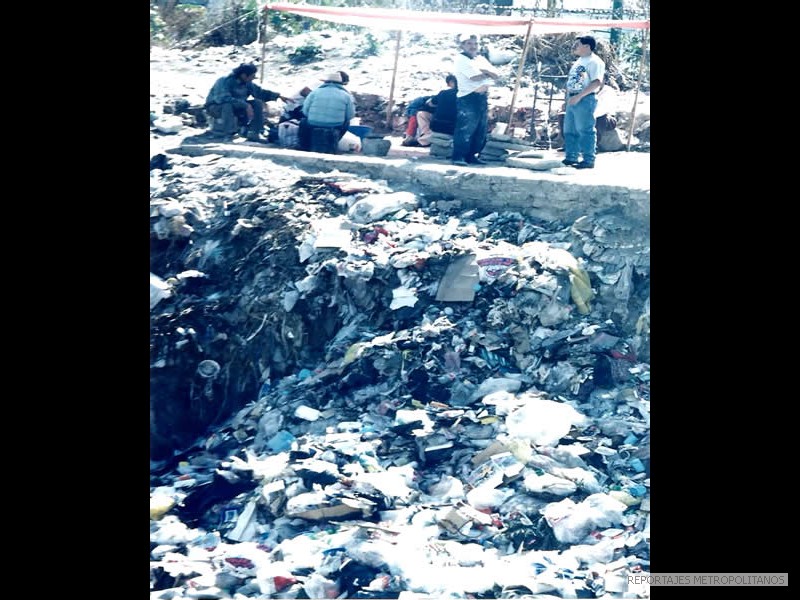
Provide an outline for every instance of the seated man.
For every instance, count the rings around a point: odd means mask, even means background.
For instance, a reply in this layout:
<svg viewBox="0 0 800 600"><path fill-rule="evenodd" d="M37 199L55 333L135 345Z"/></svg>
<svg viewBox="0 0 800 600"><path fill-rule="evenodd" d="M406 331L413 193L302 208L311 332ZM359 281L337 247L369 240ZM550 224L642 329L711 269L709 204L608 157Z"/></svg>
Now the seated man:
<svg viewBox="0 0 800 600"><path fill-rule="evenodd" d="M418 126L418 111L425 110L428 106L428 102L433 96L424 96L413 99L408 105L406 109L405 114L408 118L404 141L400 142L402 146L420 146L416 139Z"/></svg>
<svg viewBox="0 0 800 600"><path fill-rule="evenodd" d="M430 146L430 139L433 131L452 135L454 131L457 111L456 106L457 80L454 75L449 74L445 77L448 89L440 91L437 95L432 97L428 104L432 107L432 112L423 111L417 112L419 132L417 139L420 146Z"/></svg>
<svg viewBox="0 0 800 600"><path fill-rule="evenodd" d="M211 89L206 100L205 109L214 119L214 124L210 133L221 138L231 138L242 129L246 130L246 139L250 141L267 142L262 136L264 124L264 102L279 99L289 101L290 99L276 92L265 90L253 82L258 68L252 63L243 63L234 69L231 74L218 79Z"/></svg>
<svg viewBox="0 0 800 600"><path fill-rule="evenodd" d="M351 120L355 115L355 103L353 97L343 86L350 80L345 71L338 71L322 77L323 84L308 94L303 103L303 112L305 116L300 122L299 139L301 149L306 150L335 154L340 140L348 129Z"/></svg>

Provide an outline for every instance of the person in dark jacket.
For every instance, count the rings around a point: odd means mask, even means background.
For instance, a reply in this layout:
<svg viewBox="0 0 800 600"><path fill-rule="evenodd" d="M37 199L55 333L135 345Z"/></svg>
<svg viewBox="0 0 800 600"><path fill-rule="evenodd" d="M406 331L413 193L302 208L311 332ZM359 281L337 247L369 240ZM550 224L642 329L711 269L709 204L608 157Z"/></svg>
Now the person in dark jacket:
<svg viewBox="0 0 800 600"><path fill-rule="evenodd" d="M262 136L264 124L264 102L281 99L288 103L290 98L263 88L253 82L258 68L253 63L243 63L234 69L230 74L218 79L212 87L206 100L205 109L215 119L211 133L219 137L231 137L241 130L245 130L246 139L250 141L267 142Z"/></svg>
<svg viewBox="0 0 800 600"><path fill-rule="evenodd" d="M448 89L440 91L433 99L431 103L434 107L430 128L432 131L445 134L453 135L457 113L456 102L458 88L456 76L448 74L446 78L446 82Z"/></svg>

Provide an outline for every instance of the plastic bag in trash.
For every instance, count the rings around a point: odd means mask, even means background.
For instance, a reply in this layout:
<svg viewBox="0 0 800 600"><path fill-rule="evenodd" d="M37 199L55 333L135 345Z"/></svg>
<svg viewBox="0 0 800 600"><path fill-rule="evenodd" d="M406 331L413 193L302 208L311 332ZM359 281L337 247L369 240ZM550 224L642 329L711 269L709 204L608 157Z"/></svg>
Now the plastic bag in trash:
<svg viewBox="0 0 800 600"><path fill-rule="evenodd" d="M579 504L574 503L570 498L566 498L556 503L552 503L543 508L541 512L552 529L559 542L572 544L580 542L594 529L600 527L609 527L620 523L627 506L621 502L606 494L599 493L591 495Z"/></svg>
<svg viewBox="0 0 800 600"><path fill-rule="evenodd" d="M549 400L531 398L525 405L509 414L506 418L506 424L509 434L514 437L529 440L536 445L553 446L570 431L573 426L586 427L590 422L588 418L580 413L568 404Z"/></svg>
<svg viewBox="0 0 800 600"><path fill-rule="evenodd" d="M576 305L579 312L584 315L590 313L590 308L589 303L594 296L588 273L578 267L570 268L570 290L571 296Z"/></svg>

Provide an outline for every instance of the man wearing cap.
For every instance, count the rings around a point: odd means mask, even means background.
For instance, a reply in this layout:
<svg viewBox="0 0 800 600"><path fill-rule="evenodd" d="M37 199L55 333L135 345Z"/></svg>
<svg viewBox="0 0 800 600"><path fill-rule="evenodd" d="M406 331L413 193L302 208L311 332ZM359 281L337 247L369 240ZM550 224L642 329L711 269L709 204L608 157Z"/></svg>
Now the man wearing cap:
<svg viewBox="0 0 800 600"><path fill-rule="evenodd" d="M303 104L304 119L300 122L300 144L302 149L307 150L330 153L335 153L339 141L347 130L351 120L355 115L355 103L353 97L343 86L350 80L345 71L337 71L322 77L323 84L309 93Z"/></svg>
<svg viewBox="0 0 800 600"><path fill-rule="evenodd" d="M573 45L573 53L578 57L569 71L566 87L566 110L563 127L565 158L563 164L580 169L594 169L597 137L594 114L597 104L597 93L602 89L605 70L605 64L594 52L596 45L595 37L588 35L577 37ZM578 156L582 154L582 161L578 161Z"/></svg>
<svg viewBox="0 0 800 600"><path fill-rule="evenodd" d="M453 139L452 164L463 166L470 164L487 164L476 156L482 151L486 141L488 122L488 87L491 82L498 79L499 75L485 58L478 56L478 39L476 35L461 34L458 39L461 49L454 62L454 72L457 82L457 90L456 97L457 113Z"/></svg>
<svg viewBox="0 0 800 600"><path fill-rule="evenodd" d="M246 130L247 141L267 142L262 136L264 124L264 102L279 99L289 102L289 98L278 93L264 89L253 82L258 68L253 63L242 63L228 75L218 79L209 92L204 108L214 119L214 124L210 133L222 138L231 137L241 129Z"/></svg>

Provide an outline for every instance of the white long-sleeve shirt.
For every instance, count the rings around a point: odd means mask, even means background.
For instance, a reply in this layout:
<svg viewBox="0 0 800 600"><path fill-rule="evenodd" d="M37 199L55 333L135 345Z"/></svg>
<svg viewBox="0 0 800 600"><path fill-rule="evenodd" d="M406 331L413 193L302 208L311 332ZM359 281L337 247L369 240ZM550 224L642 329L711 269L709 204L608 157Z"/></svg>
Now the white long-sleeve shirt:
<svg viewBox="0 0 800 600"><path fill-rule="evenodd" d="M471 58L463 53L459 53L454 60L454 75L457 77L458 87L457 97L463 97L473 92L481 86L485 86L493 81L491 77L485 76L480 79L474 80L470 78L481 74L483 70L496 71L489 62L481 55Z"/></svg>

